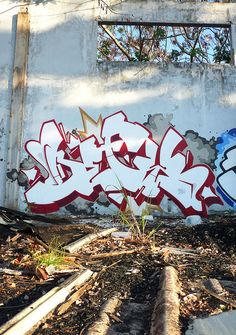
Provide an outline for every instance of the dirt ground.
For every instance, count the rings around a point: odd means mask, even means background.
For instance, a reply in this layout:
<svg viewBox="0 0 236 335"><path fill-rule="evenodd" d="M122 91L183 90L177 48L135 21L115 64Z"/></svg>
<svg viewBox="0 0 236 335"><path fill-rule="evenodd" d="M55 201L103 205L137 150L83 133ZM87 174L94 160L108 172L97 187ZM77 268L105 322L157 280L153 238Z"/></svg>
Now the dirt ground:
<svg viewBox="0 0 236 335"><path fill-rule="evenodd" d="M90 289L63 314L58 315L56 310L34 330L33 335L85 334L87 329L97 318L102 305L110 297L117 293L122 301L122 305L115 315L111 316L111 322L113 326L113 334L137 334L144 335L149 333L151 315L155 299L158 291L159 275L164 266L171 265L177 269L181 283L180 299L181 311L181 330L183 335L188 325L196 317L216 314L233 309L232 302L236 303L236 283L235 279L236 271L235 245L236 237L236 216L228 214L223 216L211 216L202 224L190 227L183 225L183 219L179 218L172 219L158 218L146 229L147 234L155 227L159 227L153 237L144 240L104 237L92 243L70 259L71 263L68 267L70 270L88 268L98 273L98 276ZM1 277L0 290L0 324L4 323L25 307L44 294L72 273L56 273L43 280L42 275L36 268L45 266L37 263L37 254L45 252L43 245L50 246L53 240L65 245L70 242L98 229L92 223L97 223L97 218L83 219L76 218L71 222L65 221L61 223L52 221L50 225L31 225L18 218L18 223L14 224L16 217L12 217L13 223L9 225L0 225L0 273ZM211 294L212 290L206 283L210 278L217 279L221 287L215 296ZM21 273L7 274L5 269L21 271ZM140 324L135 333L132 328L138 319ZM110 253L105 258L99 254ZM113 256L116 251L121 254ZM134 253L125 254L130 251Z"/></svg>

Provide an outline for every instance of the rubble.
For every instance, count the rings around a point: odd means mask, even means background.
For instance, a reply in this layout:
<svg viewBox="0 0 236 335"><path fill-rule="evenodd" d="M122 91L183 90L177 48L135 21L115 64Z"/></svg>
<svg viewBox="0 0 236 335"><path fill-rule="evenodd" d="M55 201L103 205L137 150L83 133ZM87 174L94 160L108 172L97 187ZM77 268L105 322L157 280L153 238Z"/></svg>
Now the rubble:
<svg viewBox="0 0 236 335"><path fill-rule="evenodd" d="M198 215L190 215L192 216L187 216L185 220L185 224L190 226L197 225L202 223L202 218Z"/></svg>
<svg viewBox="0 0 236 335"><path fill-rule="evenodd" d="M3 335L13 335L17 334L20 335L24 335L34 327L34 325L42 319L50 312L54 309L67 298L74 286L83 284L92 276L93 272L89 270L86 270L81 273L78 273L70 277L64 282L59 286L54 288L45 295L15 316L14 318L9 321L0 328L0 333Z"/></svg>
<svg viewBox="0 0 236 335"><path fill-rule="evenodd" d="M123 231L117 223L119 237L114 233L99 237L97 233L104 231L97 224L98 218L85 219L75 218L71 222L64 220L60 221L52 218L30 217L4 209L0 214L5 223L0 225L0 273L1 279L0 324L10 321L18 313L55 287L64 282L72 273L89 269L98 275L80 287L76 286L63 303L48 315L47 319L43 318L32 332L33 335L61 335L79 333L83 334L99 317L102 306L114 295L119 297L122 305L113 313L109 314L109 334L114 335L149 334L151 317L155 299L159 291L158 286L162 269L172 265L177 271L182 284L179 294L180 332L184 334L190 321L201 316L214 315L232 310L236 304L235 269L236 264L235 253L236 228L235 216L213 216L202 225L190 226L183 225L183 219L157 218L144 228L151 231L155 225L159 228L151 238L138 239L127 232L127 228ZM92 234L97 237L73 253L68 253L64 247L88 235ZM127 311L131 305L140 309L142 316L138 316L138 311L132 314ZM109 221L103 217L102 221Z"/></svg>

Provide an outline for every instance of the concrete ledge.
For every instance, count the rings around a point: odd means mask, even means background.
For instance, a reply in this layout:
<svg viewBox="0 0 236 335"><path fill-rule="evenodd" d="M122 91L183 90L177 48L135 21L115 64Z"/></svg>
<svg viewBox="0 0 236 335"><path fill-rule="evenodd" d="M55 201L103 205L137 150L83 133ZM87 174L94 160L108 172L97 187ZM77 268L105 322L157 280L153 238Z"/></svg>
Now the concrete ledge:
<svg viewBox="0 0 236 335"><path fill-rule="evenodd" d="M150 334L153 335L180 335L179 320L179 313L180 315L179 306L180 306L178 294L180 289L180 284L178 278L178 274L176 270L171 266L164 267L164 269L160 277L160 281L158 295L155 304L152 316Z"/></svg>
<svg viewBox="0 0 236 335"><path fill-rule="evenodd" d="M107 22L112 21L118 23L137 22L135 23L146 22L163 24L173 23L178 24L195 24L218 25L229 25L236 22L236 3L227 3L191 2L178 2L175 0L154 0L136 1L138 0L121 1L111 0L109 10L98 11L98 15L101 21L105 21Z"/></svg>

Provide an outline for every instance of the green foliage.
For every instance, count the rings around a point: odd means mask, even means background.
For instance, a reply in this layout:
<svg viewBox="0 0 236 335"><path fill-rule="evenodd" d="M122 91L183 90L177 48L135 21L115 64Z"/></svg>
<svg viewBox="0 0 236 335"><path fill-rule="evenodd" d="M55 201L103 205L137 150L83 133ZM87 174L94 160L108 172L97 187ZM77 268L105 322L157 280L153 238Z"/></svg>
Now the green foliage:
<svg viewBox="0 0 236 335"><path fill-rule="evenodd" d="M33 254L33 257L36 262L37 266L44 266L46 267L50 265L57 267L61 265L68 264L68 263L65 259L65 252L60 244L57 239L54 239L51 243L49 247L48 251L47 251L43 253L37 253Z"/></svg>
<svg viewBox="0 0 236 335"><path fill-rule="evenodd" d="M181 54L181 52L177 50L173 49L171 52L170 57L170 59L174 61L175 62L177 62Z"/></svg>
<svg viewBox="0 0 236 335"><path fill-rule="evenodd" d="M226 63L230 63L231 61L231 54L229 49L223 46L223 47L219 45L215 47L214 50L213 58L215 63L219 63L223 62Z"/></svg>
<svg viewBox="0 0 236 335"><path fill-rule="evenodd" d="M229 63L231 59L230 44L230 34L228 28L212 27L163 26L137 25L109 25L104 29L100 27L98 37L98 60L120 61L163 62L180 62L211 63L215 62L220 63ZM109 31L113 35L108 35Z"/></svg>
<svg viewBox="0 0 236 335"><path fill-rule="evenodd" d="M104 56L106 57L109 56L110 52L111 41L107 40L103 40L105 41L102 41L100 49L101 55L101 57Z"/></svg>
<svg viewBox="0 0 236 335"><path fill-rule="evenodd" d="M155 234L162 224L162 223L158 225L149 231L148 230L147 226L148 222L146 218L146 216L151 214L150 213L149 204L147 204L145 209L143 210L141 215L140 218L136 218L136 217L132 208L128 197L126 195L127 206L126 211L119 211L118 217L120 221L124 226L128 228L131 233L133 238L144 241L151 240L154 236Z"/></svg>
<svg viewBox="0 0 236 335"><path fill-rule="evenodd" d="M140 218L136 218L136 217L131 204L130 199L125 189L122 184L121 180L117 177L119 188L117 188L118 191L122 193L127 205L126 204L126 209L127 210L123 211L120 210L118 214L118 218L123 225L128 228L131 233L133 238L144 241L151 240L151 239L162 224L160 224L156 227L154 227L151 231L147 232L147 224L148 222L145 216L150 215L151 208L149 203L146 204L146 208L142 210L142 213Z"/></svg>
<svg viewBox="0 0 236 335"><path fill-rule="evenodd" d="M122 224L127 227L131 233L133 238L144 241L149 241L153 238L160 227L161 227L162 223L161 223L155 227L154 227L149 231L147 226L148 222L146 218L146 216L143 212L140 218L136 218L133 211L129 208L124 212L120 211L118 215L119 218Z"/></svg>
<svg viewBox="0 0 236 335"><path fill-rule="evenodd" d="M148 56L148 55L141 53L141 55L139 51L135 51L135 58L133 58L134 62L136 60L142 61L140 62L145 62L150 60Z"/></svg>
<svg viewBox="0 0 236 335"><path fill-rule="evenodd" d="M162 38L166 37L166 30L164 28L158 27L157 27L154 32L153 37L155 39Z"/></svg>

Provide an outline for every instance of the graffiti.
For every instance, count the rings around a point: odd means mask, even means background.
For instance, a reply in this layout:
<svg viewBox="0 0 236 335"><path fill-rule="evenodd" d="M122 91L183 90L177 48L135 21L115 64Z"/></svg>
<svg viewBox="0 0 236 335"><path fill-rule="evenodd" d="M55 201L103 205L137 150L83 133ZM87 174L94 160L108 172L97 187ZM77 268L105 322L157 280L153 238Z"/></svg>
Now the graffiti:
<svg viewBox="0 0 236 335"><path fill-rule="evenodd" d="M163 114L159 113L158 114L150 115L149 114L148 119L146 123L144 123L144 126L152 133L152 137L156 143L160 144L161 141L164 135L168 129L169 127L173 127L173 125L171 122L173 118L173 114L167 114L165 117Z"/></svg>
<svg viewBox="0 0 236 335"><path fill-rule="evenodd" d="M65 206L65 209L73 215L93 215L94 213L93 205L95 205L91 202L89 202L81 198L78 198L69 204Z"/></svg>
<svg viewBox="0 0 236 335"><path fill-rule="evenodd" d="M206 139L193 130L187 130L183 136L187 143L187 147L184 152L186 152L186 150L190 150L193 155L193 164L208 164L212 169L216 168L214 163L217 157L217 153L216 146L217 142L213 136L210 140ZM149 115L146 123L144 123L145 127L151 131L153 138L159 145L164 135L169 127L173 127L172 121L173 117L173 114L167 114L166 116L160 113L152 115Z"/></svg>
<svg viewBox="0 0 236 335"><path fill-rule="evenodd" d="M25 158L20 164L20 167L17 169L15 168L10 171L7 172L7 178L11 180L13 182L17 181L17 182L20 187L24 187L26 190L29 186L28 179L24 172L22 171L27 170L29 170L35 167L36 165L42 175L42 176L46 177L47 175L47 173L39 163L30 157L27 157L29 158Z"/></svg>
<svg viewBox="0 0 236 335"><path fill-rule="evenodd" d="M51 120L44 123L41 128L39 140L31 140L26 143L25 148L28 153L38 164L28 170L22 170L28 177L30 187L24 194L33 212L52 212L70 203L78 197L94 202L99 196L99 192L104 192L110 202L114 204L121 210L125 210L127 203L127 195L132 197L139 206L145 201L157 205L161 202L164 196L169 197L180 207L185 215L200 214L205 216L207 207L214 203L221 203L220 199L215 193L213 186L214 176L209 167L201 164L193 165L193 156L189 150L183 155L183 151L187 145L185 139L172 127L168 128L160 144L155 142L150 131L142 125L136 122L129 122L124 112L117 112L103 120L100 132L101 143L94 134L83 139L78 135L65 131L61 123L57 124L55 120ZM41 173L42 170L47 172L46 176Z"/></svg>
<svg viewBox="0 0 236 335"><path fill-rule="evenodd" d="M96 137L99 142L100 138L100 132L102 125L102 116L100 113L98 120L96 121L92 118L81 108L79 108L84 130L82 131L76 129L76 135L77 133L80 137L81 138L86 138L90 136L92 134Z"/></svg>
<svg viewBox="0 0 236 335"><path fill-rule="evenodd" d="M236 187L235 189L236 181L236 127L226 132L218 139L218 143L217 147L219 154L218 164L219 164L217 180L218 185L217 190L221 195L227 204L236 209Z"/></svg>
<svg viewBox="0 0 236 335"><path fill-rule="evenodd" d="M20 172L15 169L10 170L12 171L7 172L7 178L11 180L12 182L17 181L19 186L25 187L26 188L28 187L28 183L27 178L20 170Z"/></svg>
<svg viewBox="0 0 236 335"><path fill-rule="evenodd" d="M206 164L210 166L213 170L215 167L215 161L217 157L217 153L216 146L217 142L213 136L210 140L208 140L203 137L202 137L196 132L192 130L189 130L183 135L188 145L188 149L193 153L194 157L194 164Z"/></svg>

